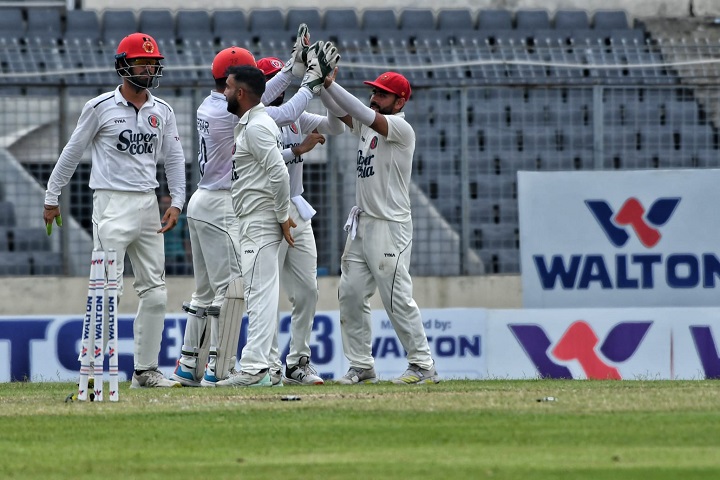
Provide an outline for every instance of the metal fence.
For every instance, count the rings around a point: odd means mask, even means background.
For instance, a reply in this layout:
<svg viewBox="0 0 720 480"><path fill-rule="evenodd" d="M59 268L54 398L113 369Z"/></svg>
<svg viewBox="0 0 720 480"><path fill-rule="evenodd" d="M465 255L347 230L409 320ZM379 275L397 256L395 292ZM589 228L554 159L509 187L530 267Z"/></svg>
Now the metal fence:
<svg viewBox="0 0 720 480"><path fill-rule="evenodd" d="M587 43L570 48L558 39L532 42L507 40L504 44L460 40L452 47L437 48L425 41L399 45L389 41L341 43L341 83L362 99L369 94L361 82L389 69L403 71L413 82L413 97L404 110L417 135L411 190L414 226L412 273L416 275L470 275L520 272L516 171L694 168L716 167L720 159L718 58L720 51L718 44L697 42L693 44ZM25 49L25 54L0 44L0 130L0 201L0 274L52 274L85 275L91 247L91 192L87 186L90 168L89 151L62 196L65 224L60 235L45 236L42 220L43 191L50 173L77 120L84 101L116 85L118 79L108 65L113 57L109 49ZM346 234L341 230L349 209L354 203L357 139L348 133L332 138L305 157L305 196L318 212L313 222L318 249L319 274L337 275ZM206 72L215 49L196 50L168 47L164 85L153 93L167 100L175 109L187 161L188 199L197 184L195 110L212 86ZM167 260L168 272L192 273L189 261ZM282 49L271 46L255 51L256 56L285 56ZM320 101L313 100L310 111L324 113ZM25 64L18 66L11 62L22 57ZM164 185L162 167L157 176Z"/></svg>

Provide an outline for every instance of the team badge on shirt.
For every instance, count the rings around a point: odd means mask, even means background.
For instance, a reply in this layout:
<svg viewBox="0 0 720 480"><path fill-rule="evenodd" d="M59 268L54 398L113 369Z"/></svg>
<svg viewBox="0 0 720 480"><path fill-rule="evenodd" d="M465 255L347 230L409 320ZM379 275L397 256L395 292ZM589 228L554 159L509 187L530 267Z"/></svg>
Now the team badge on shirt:
<svg viewBox="0 0 720 480"><path fill-rule="evenodd" d="M298 134L298 129L295 123L291 123L289 127L291 131L295 134Z"/></svg>
<svg viewBox="0 0 720 480"><path fill-rule="evenodd" d="M376 148L378 143L378 138L376 135L371 141L369 148L371 150Z"/></svg>
<svg viewBox="0 0 720 480"><path fill-rule="evenodd" d="M150 115L148 118L148 122L150 126L154 128L158 128L160 124L160 122L159 118L155 115Z"/></svg>

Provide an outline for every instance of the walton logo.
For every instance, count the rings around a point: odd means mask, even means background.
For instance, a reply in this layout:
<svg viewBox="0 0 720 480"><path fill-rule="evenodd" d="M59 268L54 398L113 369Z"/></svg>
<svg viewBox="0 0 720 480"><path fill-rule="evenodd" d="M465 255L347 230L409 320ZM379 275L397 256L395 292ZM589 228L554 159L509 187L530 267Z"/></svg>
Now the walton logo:
<svg viewBox="0 0 720 480"><path fill-rule="evenodd" d="M620 372L605 360L615 363L625 362L633 355L653 322L623 322L616 325L610 330L599 349L604 359L599 356L596 347L600 340L588 323L580 320L573 323L554 345L540 325L527 325L517 324L509 325L510 329L536 367L541 378L572 378L572 374L568 368L552 360L564 362L578 361L588 379L622 379Z"/></svg>
<svg viewBox="0 0 720 480"><path fill-rule="evenodd" d="M607 202L602 200L585 200L586 204L614 247L622 247L629 240L629 235L624 227L629 225L634 230L641 243L648 248L654 247L661 240L661 235L657 227L663 226L670 218L680 202L680 198L659 198L652 204L647 212L638 199L632 197L627 199L616 215Z"/></svg>

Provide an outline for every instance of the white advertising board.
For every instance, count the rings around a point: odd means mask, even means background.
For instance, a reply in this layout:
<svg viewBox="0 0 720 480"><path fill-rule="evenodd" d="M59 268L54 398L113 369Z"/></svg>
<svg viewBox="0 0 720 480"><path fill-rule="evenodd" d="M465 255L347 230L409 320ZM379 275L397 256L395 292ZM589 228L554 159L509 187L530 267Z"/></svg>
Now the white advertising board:
<svg viewBox="0 0 720 480"><path fill-rule="evenodd" d="M720 281L720 258L717 253L720 234L720 216L713 213L720 203L720 169L692 170L558 172L518 172L518 179L523 307L528 308L588 308L686 306L719 306L720 302L717 286Z"/></svg>

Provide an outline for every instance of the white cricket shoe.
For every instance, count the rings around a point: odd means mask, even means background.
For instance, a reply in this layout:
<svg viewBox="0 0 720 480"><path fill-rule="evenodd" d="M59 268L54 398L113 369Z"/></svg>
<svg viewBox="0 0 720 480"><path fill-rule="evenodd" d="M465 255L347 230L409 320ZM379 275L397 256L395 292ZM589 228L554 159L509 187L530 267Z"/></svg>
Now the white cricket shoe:
<svg viewBox="0 0 720 480"><path fill-rule="evenodd" d="M232 373L225 379L217 381L216 386L221 387L269 387L273 385L267 369L264 369L255 374L242 371Z"/></svg>
<svg viewBox="0 0 720 480"><path fill-rule="evenodd" d="M323 385L324 383L323 379L319 376L318 377L316 370L310 365L309 357L304 356L299 359L299 363L293 367L287 366L282 379L289 385Z"/></svg>
<svg viewBox="0 0 720 480"><path fill-rule="evenodd" d="M178 388L182 387L182 384L173 380L166 379L160 371L156 369L143 371L141 374L134 372L132 377L131 388Z"/></svg>

